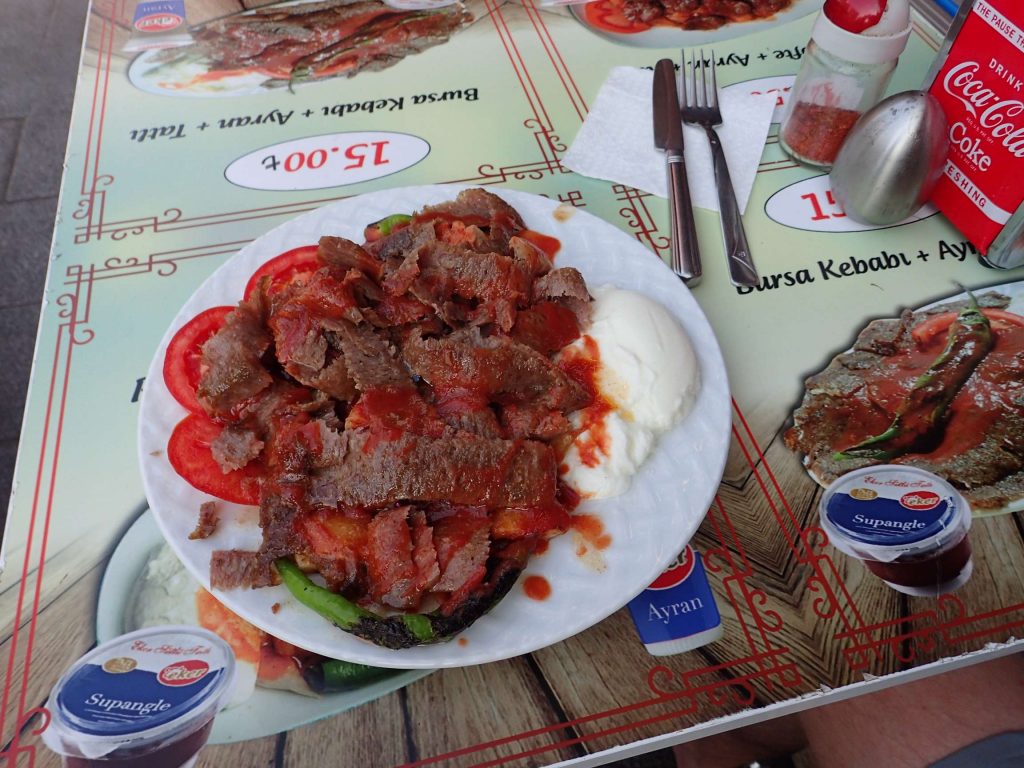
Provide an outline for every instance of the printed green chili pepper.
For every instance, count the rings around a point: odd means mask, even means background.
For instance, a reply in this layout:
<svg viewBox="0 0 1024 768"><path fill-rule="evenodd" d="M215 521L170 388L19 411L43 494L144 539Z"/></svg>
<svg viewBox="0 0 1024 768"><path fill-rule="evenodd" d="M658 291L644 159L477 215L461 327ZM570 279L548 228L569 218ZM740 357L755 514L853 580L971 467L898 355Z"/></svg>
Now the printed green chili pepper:
<svg viewBox="0 0 1024 768"><path fill-rule="evenodd" d="M910 391L901 403L889 428L883 432L835 454L835 459L862 459L887 460L926 446L939 434L949 414L949 406L958 392L993 346L994 339L988 318L983 314L972 295L970 304L961 311L949 328L945 348L928 369L916 379Z"/></svg>
<svg viewBox="0 0 1024 768"><path fill-rule="evenodd" d="M310 666L303 669L303 676L311 688L318 693L325 693L343 691L354 689L396 673L401 670L385 669L346 661L326 659L319 663Z"/></svg>

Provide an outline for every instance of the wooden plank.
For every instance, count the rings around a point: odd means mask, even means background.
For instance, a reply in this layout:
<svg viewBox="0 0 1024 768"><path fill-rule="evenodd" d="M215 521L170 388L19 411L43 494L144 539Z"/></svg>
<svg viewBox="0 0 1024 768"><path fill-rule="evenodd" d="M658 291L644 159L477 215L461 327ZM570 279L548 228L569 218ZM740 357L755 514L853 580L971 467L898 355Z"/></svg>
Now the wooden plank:
<svg viewBox="0 0 1024 768"><path fill-rule="evenodd" d="M582 738L587 751L595 752L686 727L711 718L734 713L743 708L733 694L747 696L750 692L728 687L729 675L719 671L696 674L710 665L703 653L692 652L666 657L651 657L641 642L627 610L623 609L599 624L563 642L537 652L533 656L566 715ZM652 685L648 678L656 667L664 667L666 672L656 674Z"/></svg>
<svg viewBox="0 0 1024 768"><path fill-rule="evenodd" d="M103 569L96 567L81 577L68 582L68 588L39 613L33 641L29 675L24 697L26 711L39 705L43 702L62 673L94 644L95 632L95 600ZM10 698L4 716L4 729L0 736L0 745L7 744L14 736L25 667L25 655L28 643L28 631L20 631L18 637ZM0 646L0 657L6 675L6 665L11 653L12 639L8 638Z"/></svg>
<svg viewBox="0 0 1024 768"><path fill-rule="evenodd" d="M826 558L814 560L819 569L834 569L833 587L845 591L838 602L849 608L849 616L820 617L812 608L822 592L808 591L809 581L815 574L811 563L792 554L789 566L779 570L789 545L777 534L788 527L779 522L785 510L779 493L766 475L769 466L799 519L799 528L806 530L817 525L817 504L822 490L804 472L797 458L783 446L779 435L766 452L766 464L755 461L757 470L739 489L723 488L721 498L754 572L746 582L772 598L769 608L780 615L785 629L779 634L806 676L833 687L860 680L865 672L878 675L983 647L988 641L1005 639L1018 631L1024 611L967 622L973 616L992 614L1019 603L1024 581L1024 550L1020 547L1022 524L1012 516L976 520L971 534L975 550L975 576L953 599L940 604L933 598L906 598L883 584L858 561L828 546L818 553ZM735 658L742 650L742 633L728 619L722 645L729 646L723 658ZM696 540L700 547L713 548L722 542L718 533L705 523ZM776 507L747 493L759 477ZM950 625L943 635L930 630L941 624ZM907 626L902 622L905 616L917 617ZM1007 627L1008 622L1017 622L1017 631Z"/></svg>
<svg viewBox="0 0 1024 768"><path fill-rule="evenodd" d="M808 538L806 533L818 525L817 508L822 489L806 474L796 456L785 447L779 434L765 452L763 461L746 439L753 469L741 488L722 487L716 504L695 537L696 548L709 553L724 546L727 560L721 573L709 573L723 615L724 637L707 652L722 664L768 647L785 649L785 660L799 667L801 683L791 688L764 685L760 678L752 681L765 701L780 701L823 684L834 687L861 680L865 670L877 675L898 670L898 660L890 654L872 658L868 670L852 665L844 651L854 643L843 635L854 627L898 618L901 605L900 597L868 574L861 564L830 547L816 546L817 536ZM886 638L898 634L898 626L884 629Z"/></svg>
<svg viewBox="0 0 1024 768"><path fill-rule="evenodd" d="M245 766L255 768L262 766L270 767L274 765L278 736L269 736L263 738L246 741L220 745L208 745L202 751L196 764L197 768L222 768L226 766ZM315 762L308 765L320 765Z"/></svg>
<svg viewBox="0 0 1024 768"><path fill-rule="evenodd" d="M852 666L844 652L852 643L841 635L856 626L898 616L900 599L856 562L829 548L825 554L831 558L831 567L824 566L828 588L846 608L832 610L831 599L820 589L811 589L808 581L817 573L807 564L796 564L789 579L779 580L756 572L743 582L749 602L735 585L726 593L716 591L720 604L728 607L723 612L724 635L722 639L708 649L709 654L723 664L750 654L750 646L768 646L785 651L778 661L794 664L799 670L799 682L794 685L765 687L758 678L753 681L759 695L768 702L782 701L825 685L837 687L862 680L864 671L880 676L898 670L897 658L887 655L872 658L866 670ZM753 616L754 608L758 608L764 621L780 625L779 630L766 632L762 640ZM785 595L782 591L788 580L795 584L792 595ZM897 634L897 627L884 630L886 637ZM767 597L767 601L758 607L759 593ZM744 665L733 665L737 671L744 671Z"/></svg>
<svg viewBox="0 0 1024 768"><path fill-rule="evenodd" d="M561 723L562 717L527 657L521 657L511 660L464 668L442 670L407 687L409 737L416 759L440 758L436 764L445 768L466 768L495 760L503 760L502 765L519 766L541 766L579 755L576 749L551 749L554 744L572 737L572 733L558 727L527 738L515 738L519 734ZM535 750L535 755L514 760L508 759ZM460 756L449 755L454 750L471 749ZM511 738L508 743L493 743Z"/></svg>
<svg viewBox="0 0 1024 768"><path fill-rule="evenodd" d="M43 575L39 607L40 613L66 589L91 571L103 565L109 556L110 542L106 534L85 537L58 551L48 550ZM0 627L0 642L8 640L13 630L20 589L20 570L24 562L25 550L24 542L8 551L8 575L13 576L16 563L18 580L12 580L0 594L0 616L4 620ZM22 612L20 619L21 626L27 621L35 586L38 569L33 567L29 572L26 588L28 594L23 597ZM34 558L39 558L38 542L31 553Z"/></svg>
<svg viewBox="0 0 1024 768"><path fill-rule="evenodd" d="M19 761L11 768L62 768L61 757L50 751L40 742L35 746L35 759L30 762L26 758L24 762Z"/></svg>
<svg viewBox="0 0 1024 768"><path fill-rule="evenodd" d="M333 717L288 732L283 746L284 765L290 768L305 768L309 766L346 765L357 766L395 766L413 759L407 748L407 727L402 706L404 691L399 691ZM419 686L422 681L413 682L412 687Z"/></svg>
<svg viewBox="0 0 1024 768"><path fill-rule="evenodd" d="M751 460L746 461L746 475L739 486L724 486L719 490L722 504L742 541L743 550L759 571L766 571L780 576L792 567L799 530L809 524L816 524L816 511L820 488L806 473L800 463L778 438L767 446L762 460L748 438L743 441ZM781 487L783 494L777 492L775 485ZM710 530L706 524L702 530Z"/></svg>
<svg viewBox="0 0 1024 768"><path fill-rule="evenodd" d="M278 736L270 736L264 738L222 745L207 745L201 752L196 764L197 768L222 768L226 766L243 766L254 768L262 766L270 767L274 765ZM38 741L36 751L35 768L61 768L61 758L49 750Z"/></svg>

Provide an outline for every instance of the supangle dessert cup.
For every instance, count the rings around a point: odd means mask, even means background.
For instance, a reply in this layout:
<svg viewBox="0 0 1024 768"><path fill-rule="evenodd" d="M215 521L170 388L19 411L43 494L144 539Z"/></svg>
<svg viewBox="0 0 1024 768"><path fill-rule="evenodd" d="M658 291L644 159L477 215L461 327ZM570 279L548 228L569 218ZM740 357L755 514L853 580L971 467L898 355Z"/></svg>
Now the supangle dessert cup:
<svg viewBox="0 0 1024 768"><path fill-rule="evenodd" d="M66 768L190 768L208 739L215 717L226 702L234 684L235 658L229 645L214 633L194 627L172 626L145 629L123 635L99 646L74 663L53 688L47 704L52 720L42 739L51 750L61 755Z"/></svg>
<svg viewBox="0 0 1024 768"><path fill-rule="evenodd" d="M854 471L840 477L825 491L820 504L820 521L832 544L845 553L862 560L867 569L897 591L914 596L935 596L953 591L968 581L972 572L971 548L968 533L971 522L971 511L968 504L952 485L936 475L920 469L899 465L880 465Z"/></svg>

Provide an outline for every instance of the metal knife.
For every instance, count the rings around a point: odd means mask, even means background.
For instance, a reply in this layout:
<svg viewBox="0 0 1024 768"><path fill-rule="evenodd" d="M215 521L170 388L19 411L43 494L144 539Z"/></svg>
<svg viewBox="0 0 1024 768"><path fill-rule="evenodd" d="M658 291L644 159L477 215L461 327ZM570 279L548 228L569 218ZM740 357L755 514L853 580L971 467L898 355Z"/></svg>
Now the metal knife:
<svg viewBox="0 0 1024 768"><path fill-rule="evenodd" d="M653 117L654 143L656 147L665 151L668 177L671 235L671 268L690 286L696 285L701 278L702 269L693 213L685 166L683 133L674 62L669 59L661 59L655 67L653 85Z"/></svg>

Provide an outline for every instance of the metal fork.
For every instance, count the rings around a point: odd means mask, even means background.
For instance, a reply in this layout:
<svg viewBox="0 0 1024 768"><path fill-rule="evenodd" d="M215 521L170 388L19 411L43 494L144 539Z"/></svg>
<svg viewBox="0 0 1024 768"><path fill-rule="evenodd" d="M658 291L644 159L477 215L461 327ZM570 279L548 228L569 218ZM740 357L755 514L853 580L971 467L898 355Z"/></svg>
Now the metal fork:
<svg viewBox="0 0 1024 768"><path fill-rule="evenodd" d="M682 103L681 115L684 122L703 126L711 147L716 184L718 193L722 230L731 281L736 286L756 286L759 280L751 255L721 142L714 127L723 123L718 103L718 93L713 50L710 59L711 77L710 88L707 77L708 64L701 49L699 62L691 55L688 70L684 54L682 59L681 84ZM700 88L697 82L697 69L700 69Z"/></svg>

